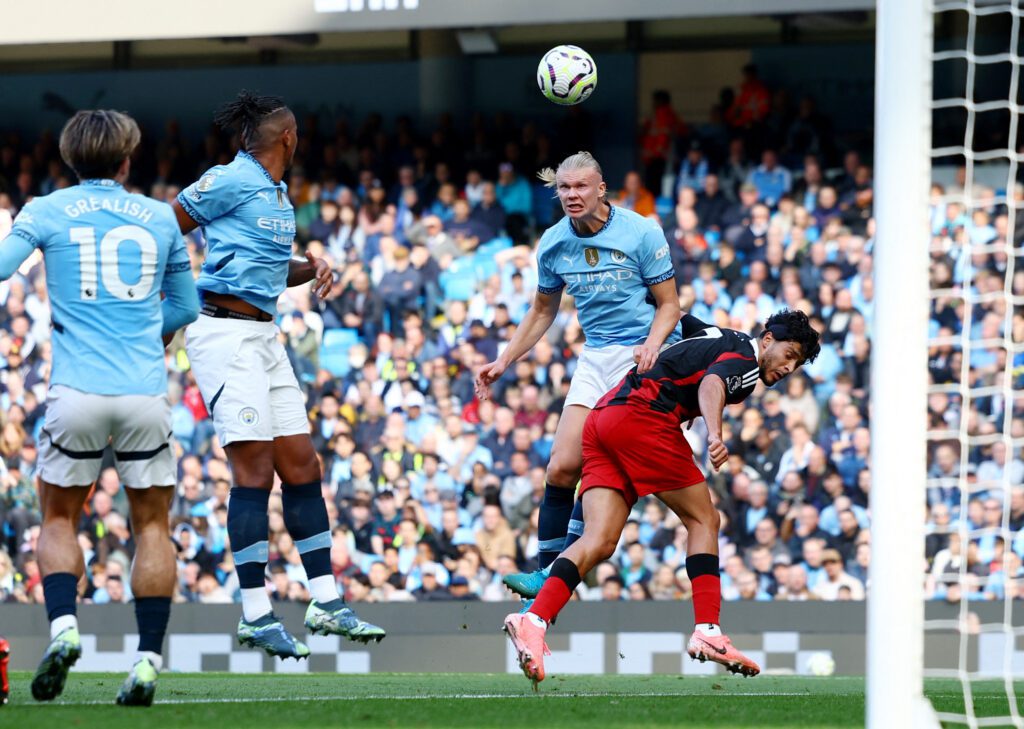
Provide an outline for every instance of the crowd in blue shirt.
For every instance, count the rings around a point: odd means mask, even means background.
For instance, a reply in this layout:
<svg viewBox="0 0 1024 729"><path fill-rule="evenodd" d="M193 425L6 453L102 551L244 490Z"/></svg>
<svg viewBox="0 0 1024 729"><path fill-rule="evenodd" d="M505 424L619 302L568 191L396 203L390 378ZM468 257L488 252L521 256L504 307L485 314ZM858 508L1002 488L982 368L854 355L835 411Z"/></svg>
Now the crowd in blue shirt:
<svg viewBox="0 0 1024 729"><path fill-rule="evenodd" d="M286 291L276 309L281 336L307 396L311 431L323 464L323 489L332 523L334 571L350 600L508 599L500 576L536 565L538 505L559 414L584 341L572 302L567 299L547 336L497 383L490 402L475 399L472 372L500 352L524 314L538 285L536 241L560 214L550 192L535 181L535 172L590 144L587 123L549 137L534 126L478 119L467 137L445 118L432 130L401 118L390 127L374 116L361 127L308 123L286 189L295 213L299 248L330 259L338 273L333 298L322 304L305 287ZM870 370L874 308L872 179L864 151L849 146L843 154L788 147L785 124L774 137L764 128L716 130L709 125L675 144L678 174L665 186L675 197L658 197L651 229L664 232L683 309L706 321L757 335L762 320L782 307L804 309L823 338L819 359L771 392L759 388L747 402L726 409L723 433L732 457L720 473L706 471L723 523L720 547L724 598L731 600L862 600L872 557L868 498L875 475L870 472ZM962 417L972 435L998 434L1008 407L1016 438L1024 434L1021 403L992 388L962 413L954 388L929 400L930 427L941 434L929 453L927 585L934 599L995 599L1015 588L1024 548L1024 468L1019 451L991 441L961 449L957 438ZM35 550L40 515L33 483L50 360L49 301L39 260L31 257L1 290L0 469L0 598L41 601ZM970 312L970 336L981 341L964 370L958 341L968 314L955 290L1002 291L1009 262L996 243L1023 235L1008 229L1005 205L988 189L974 191L985 210L947 204L956 187L933 191L933 286L955 292L932 303L933 335L948 338L932 348L928 368L935 383L1003 384L1005 355L996 339L1024 339L1024 315L1006 318L995 297ZM179 559L179 600L231 602L239 592L225 538L230 472L193 379L179 336L166 356L180 472L173 516ZM656 502L639 503L613 559L595 569L580 594L586 599L687 599L686 530ZM116 470L106 469L80 526L90 581L83 598L98 602L130 599L125 578L134 548ZM202 171L234 159L233 141L213 134L196 148L171 124L163 139L146 139L129 189L170 201ZM48 141L0 137L0 235L32 195L67 185L66 172L40 161L58 158ZM276 600L308 600L299 554L285 533L277 494L271 502L269 585ZM186 238L193 269L199 275L206 245L198 232ZM700 465L705 466L702 424L687 431ZM12 184L24 166L34 174L29 191ZM965 547L952 531L965 522L973 531ZM953 584L964 559L974 583ZM996 533L1005 520L1015 534L1010 540ZM1024 295L1024 278L1017 274L1010 287ZM988 245L971 256L966 242Z"/></svg>

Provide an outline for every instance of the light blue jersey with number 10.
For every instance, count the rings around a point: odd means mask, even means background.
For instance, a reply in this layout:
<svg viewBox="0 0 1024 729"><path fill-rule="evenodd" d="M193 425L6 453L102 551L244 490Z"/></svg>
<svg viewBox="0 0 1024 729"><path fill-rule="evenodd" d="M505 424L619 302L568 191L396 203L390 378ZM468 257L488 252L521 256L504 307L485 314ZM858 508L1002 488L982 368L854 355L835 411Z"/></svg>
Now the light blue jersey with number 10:
<svg viewBox="0 0 1024 729"><path fill-rule="evenodd" d="M10 235L0 243L0 278L9 278L36 247L43 253L52 312L53 365L50 382L94 395L165 395L167 382L162 333L173 331L195 318L198 307L189 258L171 206L127 191L114 180L91 180L30 201L16 218ZM161 304L161 290L167 294L167 301Z"/></svg>

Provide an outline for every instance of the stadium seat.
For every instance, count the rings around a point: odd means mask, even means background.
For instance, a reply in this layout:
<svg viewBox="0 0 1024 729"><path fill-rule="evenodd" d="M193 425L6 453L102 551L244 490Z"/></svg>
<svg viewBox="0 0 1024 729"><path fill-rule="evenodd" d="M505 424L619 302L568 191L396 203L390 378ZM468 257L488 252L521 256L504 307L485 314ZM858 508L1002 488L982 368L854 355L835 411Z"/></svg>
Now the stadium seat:
<svg viewBox="0 0 1024 729"><path fill-rule="evenodd" d="M440 283L446 300L453 300L468 301L476 291L477 281L477 275L474 258L464 258L452 262L448 269L441 274Z"/></svg>
<svg viewBox="0 0 1024 729"><path fill-rule="evenodd" d="M320 366L336 377L343 377L349 372L350 368L348 356L349 349L360 340L356 329L346 328L325 330L320 352Z"/></svg>
<svg viewBox="0 0 1024 729"><path fill-rule="evenodd" d="M554 207L557 203L553 199L554 192L542 184L537 184L532 186L532 204L535 221L538 227L543 228L550 226L553 221L553 215Z"/></svg>
<svg viewBox="0 0 1024 729"><path fill-rule="evenodd" d="M476 251L477 256L487 255L492 257L499 252L511 248L513 243L510 237L500 236L480 245Z"/></svg>
<svg viewBox="0 0 1024 729"><path fill-rule="evenodd" d="M656 199L655 207L656 213L661 220L668 221L674 220L673 214L674 208L674 203L671 198L662 196Z"/></svg>
<svg viewBox="0 0 1024 729"><path fill-rule="evenodd" d="M473 267L476 279L481 282L499 273L499 269L494 257L493 253L483 253L478 250L473 259Z"/></svg>

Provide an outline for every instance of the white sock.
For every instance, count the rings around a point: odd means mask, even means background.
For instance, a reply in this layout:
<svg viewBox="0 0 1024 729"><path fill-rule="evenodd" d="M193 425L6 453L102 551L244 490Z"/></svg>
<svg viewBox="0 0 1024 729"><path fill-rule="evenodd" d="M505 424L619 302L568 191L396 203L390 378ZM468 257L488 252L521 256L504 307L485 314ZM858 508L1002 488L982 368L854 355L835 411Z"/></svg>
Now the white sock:
<svg viewBox="0 0 1024 729"><path fill-rule="evenodd" d="M337 584L334 579L333 575L323 575L309 580L309 591L312 599L319 603L329 602L336 599L340 596Z"/></svg>
<svg viewBox="0 0 1024 729"><path fill-rule="evenodd" d="M248 622L252 622L261 617L271 612L272 608L267 591L263 586L258 588L242 588L241 593L244 619Z"/></svg>
<svg viewBox="0 0 1024 729"><path fill-rule="evenodd" d="M717 624L711 623L703 623L695 625L695 630L700 630L706 637L718 637L722 635L721 627Z"/></svg>
<svg viewBox="0 0 1024 729"><path fill-rule="evenodd" d="M65 615L57 618L50 623L50 634L51 640L55 638L66 629L73 628L77 630L78 626L77 617L74 615Z"/></svg>
<svg viewBox="0 0 1024 729"><path fill-rule="evenodd" d="M149 661L158 672L162 671L163 663L162 655L149 651L139 651L136 658L136 663L141 660L145 659Z"/></svg>
<svg viewBox="0 0 1024 729"><path fill-rule="evenodd" d="M526 615L529 620L536 626L543 629L546 629L547 625L546 621L539 616L531 612L527 612Z"/></svg>

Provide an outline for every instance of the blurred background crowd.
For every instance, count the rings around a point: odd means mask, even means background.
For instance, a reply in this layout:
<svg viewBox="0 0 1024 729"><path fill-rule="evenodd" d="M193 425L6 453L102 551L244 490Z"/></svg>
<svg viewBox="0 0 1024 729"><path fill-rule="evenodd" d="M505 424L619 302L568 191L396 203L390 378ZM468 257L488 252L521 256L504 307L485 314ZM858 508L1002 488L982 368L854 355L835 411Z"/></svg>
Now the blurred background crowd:
<svg viewBox="0 0 1024 729"><path fill-rule="evenodd" d="M590 145L593 120L575 108L560 129L548 130L504 116L456 121L309 118L302 125L301 146L288 180L299 229L297 248L330 259L338 274L333 296L321 303L305 287L289 290L279 301L280 334L308 399L310 428L323 465L323 494L332 520L334 574L351 601L508 600L501 575L536 568L538 511L553 435L584 340L569 296L547 336L496 385L491 401L475 399L473 369L496 358L525 313L536 285L534 242L562 213L535 173ZM706 321L757 335L761 322L782 306L804 310L824 338L821 357L772 391L760 387L746 403L727 408L724 436L732 456L720 473L706 468L702 422L687 432L722 514L721 561L726 600L862 600L872 561L869 498L872 482L869 403L874 307L872 169L865 153L839 136L812 100L767 87L748 66L737 89L725 89L708 122L688 125L662 91L636 133L637 168L609 182L609 201L661 221L671 250L682 309ZM930 446L927 514L929 532L925 573L930 599L997 599L1016 589L1024 548L1024 470L1019 442L1000 438L1008 422L1016 439L1024 438L1024 401L1014 395L1024 364L1011 345L1024 341L1024 314L1006 311L999 291L1024 295L1024 267L1017 273L1012 250L1024 240L1024 214L1013 227L1005 201L1024 206L1024 190L965 189L965 169L954 185L932 189L932 335L936 337L928 365L933 384L949 386L929 399ZM36 552L40 502L34 486L51 350L48 300L40 259L34 256L0 291L0 600L42 602ZM178 337L167 354L180 475L172 515L181 601L219 603L239 597L225 528L231 476ZM639 502L613 559L598 566L578 592L586 600L688 600L686 529L658 501ZM112 466L104 470L79 527L87 562L83 599L97 603L128 601L133 542L120 478ZM166 201L210 166L232 159L236 142L213 130L196 145L171 122L162 133L147 133L134 161L132 186ZM0 239L25 201L71 183L49 132L32 139L0 135ZM275 600L307 601L306 579L296 547L285 531L278 491L271 501L269 586ZM962 381L982 389L965 410L956 389ZM198 232L188 238L196 271L203 258L203 240ZM969 307L962 298L965 290L994 294ZM964 521L972 531L966 545L953 532ZM977 342L965 362L960 349L966 338ZM1015 357L1012 382L1006 381L1007 357ZM961 431L975 437L962 449Z"/></svg>

